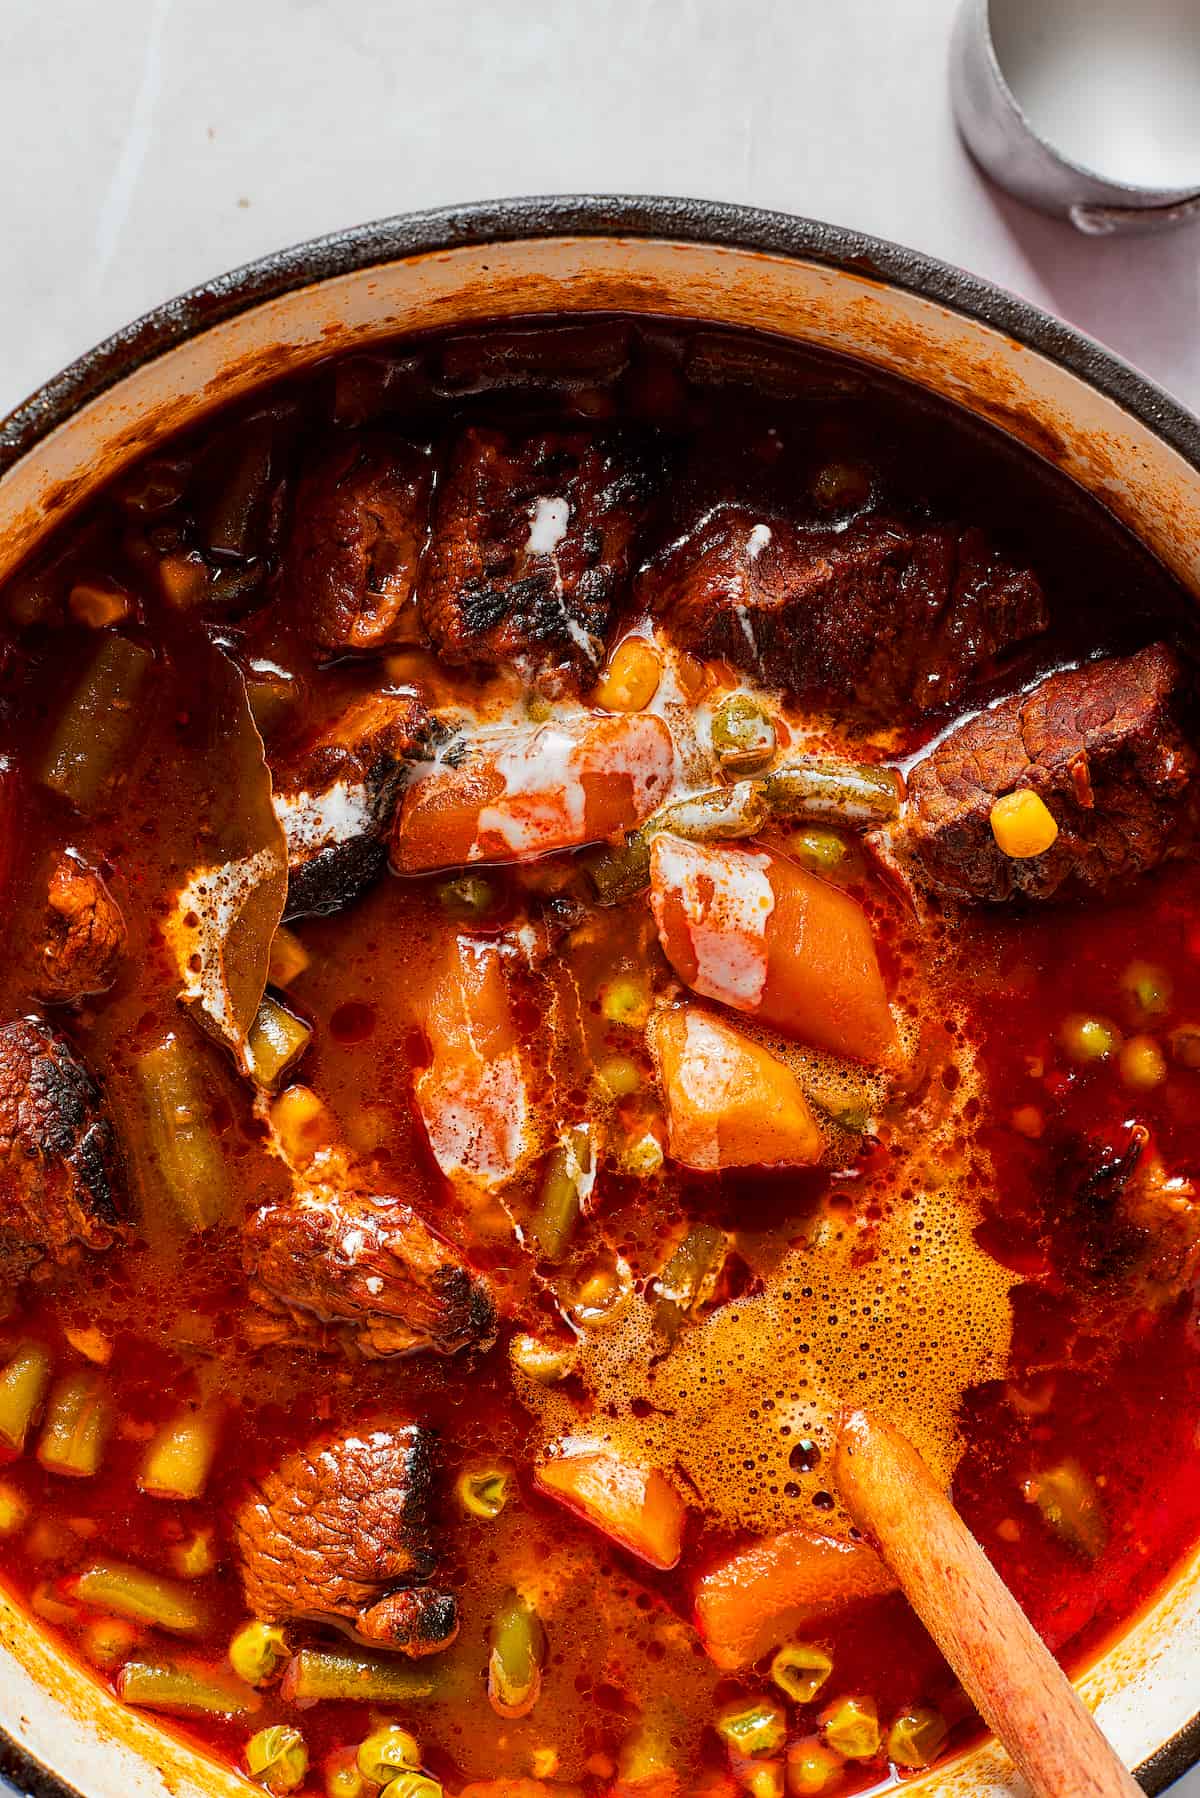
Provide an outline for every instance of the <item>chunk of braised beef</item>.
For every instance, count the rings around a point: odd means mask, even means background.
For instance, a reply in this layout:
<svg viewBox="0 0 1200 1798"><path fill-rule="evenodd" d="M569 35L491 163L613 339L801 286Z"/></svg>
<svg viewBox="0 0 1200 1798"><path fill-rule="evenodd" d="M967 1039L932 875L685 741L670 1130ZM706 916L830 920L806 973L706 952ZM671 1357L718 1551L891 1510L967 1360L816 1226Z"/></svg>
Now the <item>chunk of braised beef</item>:
<svg viewBox="0 0 1200 1798"><path fill-rule="evenodd" d="M769 685L855 703L869 715L890 720L952 704L1005 653L1045 629L1049 618L1037 577L999 557L979 530L954 526L921 526L877 514L862 515L844 528L802 528L776 517L768 521L742 505L719 505L651 562L639 581L639 594L653 613L667 618L675 640L699 655L725 659Z"/></svg>
<svg viewBox="0 0 1200 1798"><path fill-rule="evenodd" d="M284 558L284 583L311 644L320 658L377 650L418 635L414 600L418 570L428 533L433 464L428 453L400 437L366 432L339 440L304 471L297 486L291 531Z"/></svg>
<svg viewBox="0 0 1200 1798"><path fill-rule="evenodd" d="M305 1619L336 1624L360 1639L418 1656L445 1648L458 1632L457 1604L453 1595L428 1585L436 1564L430 1532L435 1482L432 1433L419 1425L371 1422L338 1435L320 1437L287 1455L273 1471L256 1481L235 1514L234 1535L247 1605L254 1615L269 1620Z"/></svg>
<svg viewBox="0 0 1200 1798"><path fill-rule="evenodd" d="M38 949L37 994L47 1002L67 1003L105 991L113 984L126 942L126 928L121 910L99 871L74 851L60 854L50 878L42 941Z"/></svg>
<svg viewBox="0 0 1200 1798"><path fill-rule="evenodd" d="M69 1260L78 1249L99 1251L108 1248L123 1231L124 1172L116 1136L96 1085L65 1039L35 1019L19 1019L0 1028L0 1287L15 1285L35 1269Z"/></svg>
<svg viewBox="0 0 1200 1798"><path fill-rule="evenodd" d="M244 1257L252 1297L267 1315L259 1335L308 1337L322 1346L351 1350L373 1359L430 1350L444 1355L490 1344L495 1335L495 1308L486 1282L406 1204L392 1196L371 1196L314 1182L299 1189L291 1203L263 1206L251 1217L244 1233Z"/></svg>
<svg viewBox="0 0 1200 1798"><path fill-rule="evenodd" d="M589 682L599 669L612 612L629 579L633 547L659 483L660 461L646 440L621 432L543 432L526 436L472 427L458 441L437 503L433 539L421 585L421 617L435 650L449 663L512 663L552 688Z"/></svg>
<svg viewBox="0 0 1200 1798"><path fill-rule="evenodd" d="M426 747L431 723L423 703L410 693L374 691L353 701L331 720L321 723L271 757L275 810L287 838L289 878L286 918L324 914L344 907L375 878L385 867L387 837L407 763L420 759Z"/></svg>
<svg viewBox="0 0 1200 1798"><path fill-rule="evenodd" d="M909 775L907 807L900 823L872 839L911 879L951 898L999 902L1017 896L1038 899L1095 888L1144 872L1193 843L1197 820L1197 757L1180 724L1185 694L1182 669L1174 652L1160 643L1127 657L1102 660L1050 675L1033 687L983 711L947 735ZM990 809L998 796L1029 788L1044 801L1059 827L1056 841L1040 855L1017 860L1001 852L990 827Z"/></svg>

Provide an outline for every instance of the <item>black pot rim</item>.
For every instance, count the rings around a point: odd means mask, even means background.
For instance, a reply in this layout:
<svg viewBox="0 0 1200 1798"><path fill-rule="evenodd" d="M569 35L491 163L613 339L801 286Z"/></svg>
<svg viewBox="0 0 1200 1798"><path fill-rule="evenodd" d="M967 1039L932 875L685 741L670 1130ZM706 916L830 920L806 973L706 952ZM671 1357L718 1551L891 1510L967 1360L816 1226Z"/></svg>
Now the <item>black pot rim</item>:
<svg viewBox="0 0 1200 1798"><path fill-rule="evenodd" d="M287 292L377 265L460 247L565 236L616 236L666 239L769 253L825 265L920 295L1005 334L1070 371L1132 414L1200 472L1200 420L1129 363L1074 328L1006 290L924 253L826 222L744 205L691 198L638 195L548 195L481 201L397 215L271 252L182 294L111 335L41 386L0 423L0 477L74 413L144 364L209 328ZM81 1798L74 1789L0 1727L0 1773L31 1798ZM1200 1761L1200 1712L1136 1770L1146 1792L1157 1795Z"/></svg>

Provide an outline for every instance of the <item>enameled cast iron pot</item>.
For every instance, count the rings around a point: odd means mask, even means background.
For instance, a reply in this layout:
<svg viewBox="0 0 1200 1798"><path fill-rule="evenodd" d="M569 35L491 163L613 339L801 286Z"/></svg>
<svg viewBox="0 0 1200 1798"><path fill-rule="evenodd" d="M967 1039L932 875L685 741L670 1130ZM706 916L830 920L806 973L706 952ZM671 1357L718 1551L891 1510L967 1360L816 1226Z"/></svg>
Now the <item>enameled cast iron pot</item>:
<svg viewBox="0 0 1200 1798"><path fill-rule="evenodd" d="M538 198L412 215L350 231L266 258L167 305L90 352L0 424L0 580L54 523L141 452L220 405L328 355L396 333L516 315L624 310L748 326L855 355L955 401L1062 468L1113 511L1200 596L1200 423L1113 355L1026 304L930 258L823 224L744 208L675 199ZM0 1768L36 1798L222 1798L247 1791L244 1782L173 1739L146 1716L125 1710L45 1641L36 1627L0 1595ZM1156 1793L1200 1757L1200 1553L1091 1669L1082 1686L1117 1748ZM989 1743L905 1786L914 1797L997 1798L1019 1789L1002 1754Z"/></svg>

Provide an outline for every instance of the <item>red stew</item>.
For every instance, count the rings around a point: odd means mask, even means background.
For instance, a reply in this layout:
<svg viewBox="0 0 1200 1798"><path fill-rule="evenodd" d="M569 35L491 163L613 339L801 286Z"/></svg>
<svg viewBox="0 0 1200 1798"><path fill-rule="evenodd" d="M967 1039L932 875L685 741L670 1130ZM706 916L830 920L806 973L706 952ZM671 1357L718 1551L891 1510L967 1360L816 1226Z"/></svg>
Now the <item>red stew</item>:
<svg viewBox="0 0 1200 1798"><path fill-rule="evenodd" d="M962 416L850 363L750 337L614 319L435 336L335 362L157 451L63 529L0 596L0 892L8 949L0 974L0 1570L15 1596L95 1676L275 1792L420 1795L847 1793L926 1765L977 1727L964 1696L838 1500L828 1469L838 1409L864 1402L911 1435L1056 1653L1077 1668L1144 1605L1200 1534L1196 1432L1200 1025L1196 770L1186 599L1137 545L1054 471Z"/></svg>

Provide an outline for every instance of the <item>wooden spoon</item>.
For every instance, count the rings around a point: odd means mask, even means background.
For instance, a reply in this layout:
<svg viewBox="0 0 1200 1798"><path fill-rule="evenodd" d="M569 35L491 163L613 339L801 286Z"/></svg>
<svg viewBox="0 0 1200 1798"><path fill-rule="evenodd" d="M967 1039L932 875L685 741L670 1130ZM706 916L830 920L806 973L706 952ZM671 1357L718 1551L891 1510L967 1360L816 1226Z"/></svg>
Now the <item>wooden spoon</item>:
<svg viewBox="0 0 1200 1798"><path fill-rule="evenodd" d="M861 1410L843 1416L836 1446L834 1473L843 1503L857 1526L871 1539L977 1709L1023 1773L1036 1798L1140 1798L1140 1789L919 1455L900 1433Z"/></svg>

